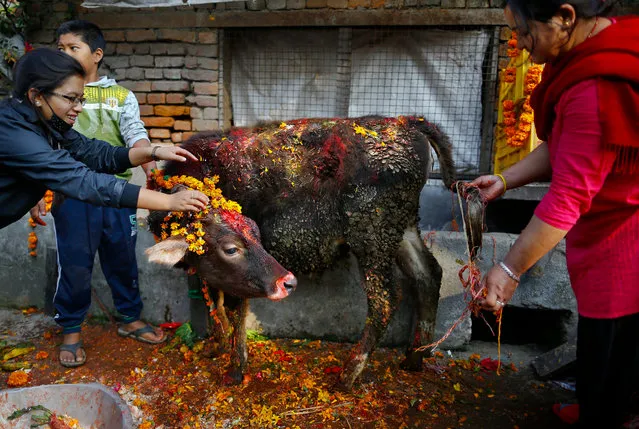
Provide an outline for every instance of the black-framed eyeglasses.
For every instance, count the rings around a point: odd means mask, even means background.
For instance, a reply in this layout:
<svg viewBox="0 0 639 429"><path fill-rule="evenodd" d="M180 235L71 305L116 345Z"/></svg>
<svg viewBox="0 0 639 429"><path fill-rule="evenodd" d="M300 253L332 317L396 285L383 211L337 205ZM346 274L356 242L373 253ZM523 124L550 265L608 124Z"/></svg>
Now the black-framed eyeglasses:
<svg viewBox="0 0 639 429"><path fill-rule="evenodd" d="M84 106L86 102L86 98L82 96L83 97L75 97L54 92L51 92L48 94L60 97L65 99L74 105L79 105Z"/></svg>

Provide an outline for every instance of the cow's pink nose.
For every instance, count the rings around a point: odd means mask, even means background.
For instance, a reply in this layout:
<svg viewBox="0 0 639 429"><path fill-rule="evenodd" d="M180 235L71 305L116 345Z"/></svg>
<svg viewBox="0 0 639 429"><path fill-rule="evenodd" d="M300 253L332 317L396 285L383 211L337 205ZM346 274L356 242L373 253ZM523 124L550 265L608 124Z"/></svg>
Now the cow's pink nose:
<svg viewBox="0 0 639 429"><path fill-rule="evenodd" d="M289 272L284 278L284 286L286 290L289 294L293 292L295 289L297 285L297 280L295 276L291 273Z"/></svg>
<svg viewBox="0 0 639 429"><path fill-rule="evenodd" d="M278 301L286 297L294 290L297 285L297 280L292 273L288 272L285 276L278 278L275 284L276 287L274 292L267 296L270 300Z"/></svg>

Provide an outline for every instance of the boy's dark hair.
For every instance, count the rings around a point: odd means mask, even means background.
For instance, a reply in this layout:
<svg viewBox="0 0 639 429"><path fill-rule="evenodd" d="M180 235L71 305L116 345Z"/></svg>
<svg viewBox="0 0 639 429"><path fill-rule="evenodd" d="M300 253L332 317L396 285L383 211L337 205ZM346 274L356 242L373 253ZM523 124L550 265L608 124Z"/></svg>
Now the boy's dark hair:
<svg viewBox="0 0 639 429"><path fill-rule="evenodd" d="M56 40L59 40L62 35L69 34L73 34L79 36L82 40L85 43L90 47L91 52L95 52L99 47L104 52L106 48L106 42L102 32L98 26L88 21L82 20L71 20L73 21L68 21L61 24L56 31ZM99 67L102 63L102 59L98 65L98 66Z"/></svg>
<svg viewBox="0 0 639 429"><path fill-rule="evenodd" d="M37 48L32 51L27 53L19 59L14 68L14 82L13 97L30 102L27 94L30 88L34 88L43 93L50 93L58 87L67 79L72 76L79 76L84 78L86 73L80 63L72 57L60 51L48 48Z"/></svg>

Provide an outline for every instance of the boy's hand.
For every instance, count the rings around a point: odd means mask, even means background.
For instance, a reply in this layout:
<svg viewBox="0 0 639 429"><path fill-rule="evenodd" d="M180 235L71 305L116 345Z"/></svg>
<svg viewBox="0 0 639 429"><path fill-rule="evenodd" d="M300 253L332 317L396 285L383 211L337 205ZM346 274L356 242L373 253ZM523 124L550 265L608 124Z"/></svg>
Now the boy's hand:
<svg viewBox="0 0 639 429"><path fill-rule="evenodd" d="M158 146L154 148L155 158L159 160L173 160L183 162L187 161L187 159L194 161L199 161L193 154L186 150L178 146Z"/></svg>
<svg viewBox="0 0 639 429"><path fill-rule="evenodd" d="M45 226L48 224L43 220L41 218L41 216L45 216L47 213L46 208L46 204L43 198L30 210L31 217L35 223L39 225Z"/></svg>

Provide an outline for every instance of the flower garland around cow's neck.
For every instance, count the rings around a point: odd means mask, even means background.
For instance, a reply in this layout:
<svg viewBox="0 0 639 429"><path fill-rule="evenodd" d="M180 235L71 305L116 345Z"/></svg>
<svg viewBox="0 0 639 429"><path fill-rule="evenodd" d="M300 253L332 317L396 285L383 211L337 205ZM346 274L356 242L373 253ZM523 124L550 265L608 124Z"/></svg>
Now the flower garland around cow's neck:
<svg viewBox="0 0 639 429"><path fill-rule="evenodd" d="M206 253L206 244L203 238L205 233L202 221L209 213L211 209L226 210L241 213L241 206L236 202L225 199L220 189L216 187L220 177L205 178L201 181L191 176L166 176L162 170L153 169L150 181L165 189L172 189L178 185L183 185L189 188L202 192L210 198L209 205L205 210L196 213L186 212L169 212L161 225L162 230L160 240L179 235L184 236L189 246L188 250L199 255Z"/></svg>

